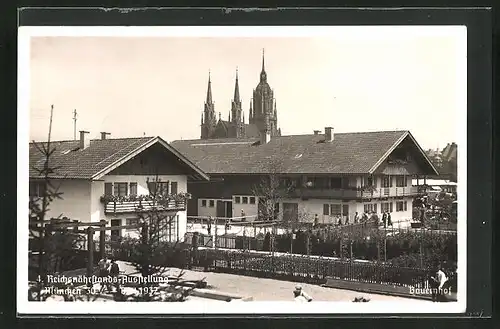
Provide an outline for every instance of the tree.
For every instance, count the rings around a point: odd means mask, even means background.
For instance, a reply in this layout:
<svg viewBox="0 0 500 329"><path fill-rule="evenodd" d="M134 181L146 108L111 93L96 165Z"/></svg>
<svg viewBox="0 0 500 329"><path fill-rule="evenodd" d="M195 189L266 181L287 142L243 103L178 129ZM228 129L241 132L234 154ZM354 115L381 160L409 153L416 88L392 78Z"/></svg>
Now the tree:
<svg viewBox="0 0 500 329"><path fill-rule="evenodd" d="M46 143L38 143L34 141L32 143L36 149L42 156L42 162L41 166L33 166L32 168L40 179L34 186L36 190L32 191L30 183L29 211L29 234L33 249L38 252L38 259L36 268L36 272L38 279L38 283L30 289L28 298L41 301L43 298L41 291L46 285L47 274L53 273L55 268L48 266L54 263L54 255L48 252L58 250L56 243L61 239L51 237L50 227L46 226L47 220L46 216L49 210L49 206L55 199L62 199L62 194L59 190L60 186L54 185L52 178L59 167L53 165L50 161L56 149L51 144L51 134L53 111L53 104L51 108L48 136Z"/></svg>
<svg viewBox="0 0 500 329"><path fill-rule="evenodd" d="M138 221L141 226L139 230L139 239L128 239L136 243L128 241L128 246L132 249L129 254L135 255L130 259L132 264L144 279L140 281L140 289L142 293L134 296L124 296L120 289L114 297L119 300L130 299L137 301L183 301L192 289L175 288L175 282L180 280L184 273L183 271L167 285L159 289L159 283L150 281L149 278L156 277L165 277L169 271L169 267L180 266L185 256L178 247L178 239L172 240L171 229L177 216L167 209L182 204L186 205L187 201L191 196L187 193L168 194L167 182L162 182L157 174L154 179L148 182L149 196L137 196L133 199L139 202L136 211L138 215ZM203 280L201 280L194 286L199 286Z"/></svg>
<svg viewBox="0 0 500 329"><path fill-rule="evenodd" d="M268 167L268 173L262 176L260 182L255 185L252 189L253 194L259 198L259 202L258 206L259 210L258 218L264 220L270 221L280 218L283 211L279 206L283 200L287 198L292 190L293 186L282 178L283 169L282 161L276 160L270 160Z"/></svg>

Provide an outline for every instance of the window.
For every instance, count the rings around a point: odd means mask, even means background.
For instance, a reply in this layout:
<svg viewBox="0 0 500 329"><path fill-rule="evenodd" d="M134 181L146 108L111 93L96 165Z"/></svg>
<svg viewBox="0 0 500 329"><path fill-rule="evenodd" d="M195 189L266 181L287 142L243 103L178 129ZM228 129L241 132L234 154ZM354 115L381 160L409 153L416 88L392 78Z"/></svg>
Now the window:
<svg viewBox="0 0 500 329"><path fill-rule="evenodd" d="M392 187L392 177L390 176L384 176L382 180L382 186L383 188L387 188Z"/></svg>
<svg viewBox="0 0 500 329"><path fill-rule="evenodd" d="M127 196L128 194L128 183L114 183L114 195L117 196Z"/></svg>
<svg viewBox="0 0 500 329"><path fill-rule="evenodd" d="M364 212L368 213L372 212L372 211L376 213L377 211L377 204L365 204L364 207Z"/></svg>
<svg viewBox="0 0 500 329"><path fill-rule="evenodd" d="M330 208L329 204L324 204L323 207L323 215L327 216L328 214L329 216L329 212Z"/></svg>
<svg viewBox="0 0 500 329"><path fill-rule="evenodd" d="M137 218L127 218L126 221L126 225L137 225L139 223L139 219Z"/></svg>
<svg viewBox="0 0 500 329"><path fill-rule="evenodd" d="M104 186L104 193L106 196L110 196L113 195L113 184L111 183L105 183Z"/></svg>
<svg viewBox="0 0 500 329"><path fill-rule="evenodd" d="M248 204L248 197L242 197L242 203L244 204Z"/></svg>
<svg viewBox="0 0 500 329"><path fill-rule="evenodd" d="M403 211L407 211L407 201L397 201L396 204L396 211L398 212Z"/></svg>
<svg viewBox="0 0 500 329"><path fill-rule="evenodd" d="M169 192L169 182L148 182L148 189L150 194L162 195L170 193Z"/></svg>
<svg viewBox="0 0 500 329"><path fill-rule="evenodd" d="M397 176L396 179L396 187L406 187L407 185L407 176Z"/></svg>
<svg viewBox="0 0 500 329"><path fill-rule="evenodd" d="M330 188L335 189L340 189L342 186L342 178L340 177L334 177L330 178Z"/></svg>
<svg viewBox="0 0 500 329"><path fill-rule="evenodd" d="M363 184L361 185L366 186L375 186L373 177L371 176L366 176L368 177L363 177L363 182L362 182Z"/></svg>
<svg viewBox="0 0 500 329"><path fill-rule="evenodd" d="M29 185L29 196L34 197L41 197L44 195L45 185L43 182L30 182Z"/></svg>
<svg viewBox="0 0 500 329"><path fill-rule="evenodd" d="M235 204L239 204L240 202L240 197L235 197Z"/></svg>
<svg viewBox="0 0 500 329"><path fill-rule="evenodd" d="M255 197L250 197L249 200L250 205L251 204L255 204L256 202L256 201Z"/></svg>
<svg viewBox="0 0 500 329"><path fill-rule="evenodd" d="M341 216L341 214L342 208L340 204L331 204L330 207L330 216Z"/></svg>
<svg viewBox="0 0 500 329"><path fill-rule="evenodd" d="M207 205L207 200L206 199L202 199L201 202L201 207L206 207Z"/></svg>
<svg viewBox="0 0 500 329"><path fill-rule="evenodd" d="M173 194L177 194L178 192L178 183L176 182L171 182L171 192L169 193Z"/></svg>
<svg viewBox="0 0 500 329"><path fill-rule="evenodd" d="M137 195L137 183L133 182L131 183L130 184L130 195Z"/></svg>
<svg viewBox="0 0 500 329"><path fill-rule="evenodd" d="M391 202L384 202L386 203L381 203L381 210L383 213L388 212L393 212L393 203Z"/></svg>
<svg viewBox="0 0 500 329"><path fill-rule="evenodd" d="M215 204L214 200L209 200L209 207L213 208Z"/></svg>

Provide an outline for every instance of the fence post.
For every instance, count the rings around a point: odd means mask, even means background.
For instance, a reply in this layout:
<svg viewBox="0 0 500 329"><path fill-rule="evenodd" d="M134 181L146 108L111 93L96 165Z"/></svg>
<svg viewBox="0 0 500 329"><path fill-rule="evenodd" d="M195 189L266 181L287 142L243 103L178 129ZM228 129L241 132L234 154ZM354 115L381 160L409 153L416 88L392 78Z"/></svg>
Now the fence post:
<svg viewBox="0 0 500 329"><path fill-rule="evenodd" d="M99 240L99 251L100 259L103 259L105 255L105 231L103 230L100 231ZM101 228L105 228L106 226L106 220L102 219L104 220L100 220L100 226Z"/></svg>
<svg viewBox="0 0 500 329"><path fill-rule="evenodd" d="M87 276L91 277L93 273L94 253L94 245L93 240L94 230L91 226L87 228L87 243L88 253Z"/></svg>
<svg viewBox="0 0 500 329"><path fill-rule="evenodd" d="M215 227L214 232L213 243L212 241L214 249L217 249L217 238L218 234L217 236L218 226L218 219L216 219L215 222Z"/></svg>

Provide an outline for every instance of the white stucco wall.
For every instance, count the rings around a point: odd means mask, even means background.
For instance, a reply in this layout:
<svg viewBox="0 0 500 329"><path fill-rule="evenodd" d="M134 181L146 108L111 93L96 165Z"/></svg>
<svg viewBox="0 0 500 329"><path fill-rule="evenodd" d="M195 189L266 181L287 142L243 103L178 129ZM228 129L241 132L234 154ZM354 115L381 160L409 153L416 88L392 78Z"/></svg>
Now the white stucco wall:
<svg viewBox="0 0 500 329"><path fill-rule="evenodd" d="M198 215L200 216L204 216L208 217L209 216L215 217L217 213L216 212L217 199L203 199L198 199ZM202 206L202 204L203 200L207 201L206 202L206 206ZM213 207L210 207L210 200L213 200Z"/></svg>
<svg viewBox="0 0 500 329"><path fill-rule="evenodd" d="M236 195L234 196L233 197L233 201L232 205L233 217L241 217L241 211L243 210L245 214L249 218L246 218L246 221L255 221L258 214L258 201L259 203L258 197L255 197L255 203L253 204L249 204L251 195ZM242 197L246 197L248 201L248 203L242 203L243 201ZM239 197L239 203L235 203L236 197Z"/></svg>
<svg viewBox="0 0 500 329"><path fill-rule="evenodd" d="M91 222L91 181L85 180L67 180L54 180L52 184L59 187L58 191L61 195L62 199L56 199L51 202L48 207L49 208L46 214L46 219L55 218L61 215L61 217L67 217L73 220L79 220L83 222Z"/></svg>

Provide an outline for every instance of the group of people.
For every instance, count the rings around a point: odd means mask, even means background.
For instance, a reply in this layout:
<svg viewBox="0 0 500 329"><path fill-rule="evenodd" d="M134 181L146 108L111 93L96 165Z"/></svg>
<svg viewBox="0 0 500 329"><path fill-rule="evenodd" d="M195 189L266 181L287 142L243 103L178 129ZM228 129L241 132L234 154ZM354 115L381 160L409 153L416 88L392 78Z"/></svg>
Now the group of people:
<svg viewBox="0 0 500 329"><path fill-rule="evenodd" d="M113 277L111 278L118 277L120 273L120 269L118 264L114 258L110 259L105 255L98 263L98 275L100 278ZM108 292L112 292L113 285L107 280L103 280L101 283L101 289L104 290L106 289ZM114 280L115 284L114 285L117 292L119 288L118 280Z"/></svg>
<svg viewBox="0 0 500 329"><path fill-rule="evenodd" d="M379 215L372 211L370 212L364 212L360 215L357 211L355 214L353 220L353 224L365 223L371 220L375 221L378 227L380 224L380 220ZM382 222L384 227L392 227L393 225L391 216L391 212L383 212L381 218L382 216ZM343 222L341 216L337 216L335 220L334 219L334 224L339 226L344 225L349 225L349 216L345 216L345 221ZM314 223L315 227L319 225L319 218L318 214L315 214Z"/></svg>

